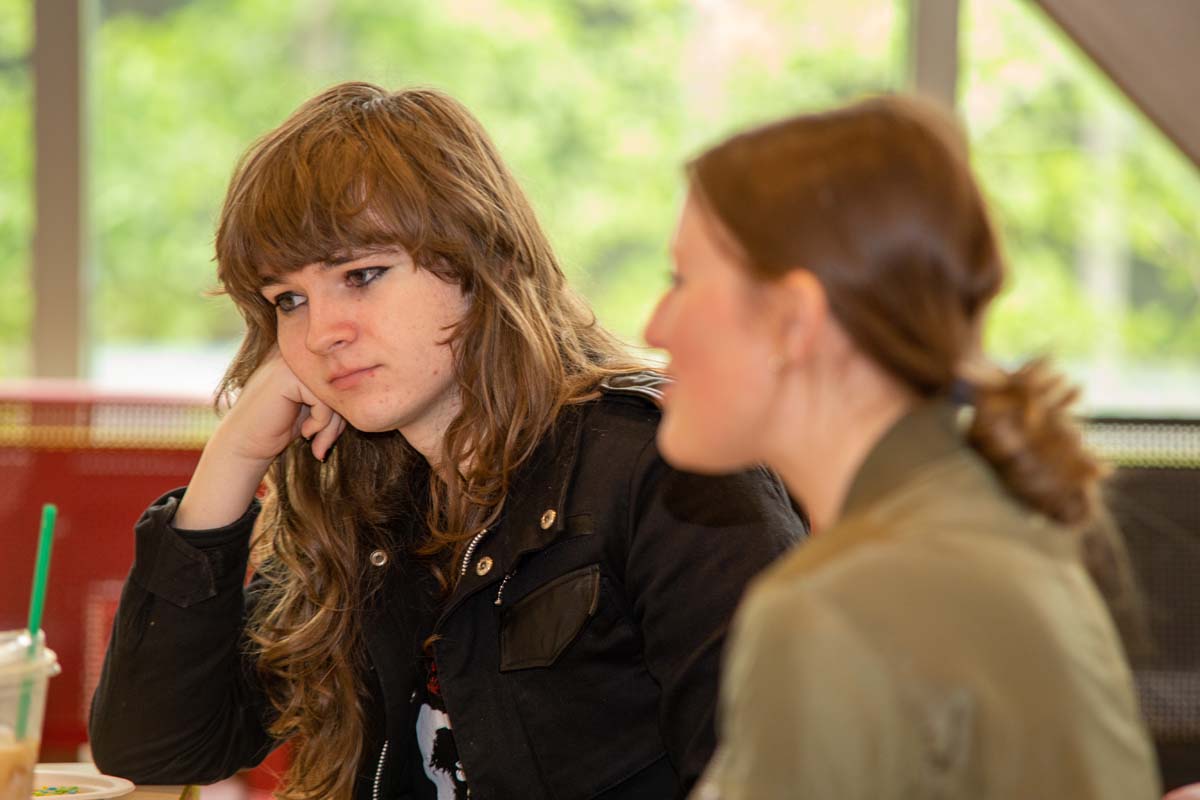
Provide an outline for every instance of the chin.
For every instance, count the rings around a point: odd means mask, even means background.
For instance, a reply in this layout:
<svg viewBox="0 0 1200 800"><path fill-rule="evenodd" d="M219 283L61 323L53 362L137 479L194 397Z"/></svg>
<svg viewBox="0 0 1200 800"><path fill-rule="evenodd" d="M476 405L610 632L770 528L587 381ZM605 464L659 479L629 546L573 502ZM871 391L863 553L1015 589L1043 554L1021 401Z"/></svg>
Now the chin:
<svg viewBox="0 0 1200 800"><path fill-rule="evenodd" d="M395 430L395 426L391 425L373 424L358 424L348 420L348 425L358 431L362 433L372 434L383 433Z"/></svg>
<svg viewBox="0 0 1200 800"><path fill-rule="evenodd" d="M754 463L752 459L744 458L731 452L719 442L710 441L704 436L695 434L665 420L658 430L657 443L659 451L666 462L676 469L699 474L716 475L732 473L748 467Z"/></svg>
<svg viewBox="0 0 1200 800"><path fill-rule="evenodd" d="M397 426L391 417L357 414L348 410L344 412L338 412L350 427L364 433L380 433L395 430Z"/></svg>

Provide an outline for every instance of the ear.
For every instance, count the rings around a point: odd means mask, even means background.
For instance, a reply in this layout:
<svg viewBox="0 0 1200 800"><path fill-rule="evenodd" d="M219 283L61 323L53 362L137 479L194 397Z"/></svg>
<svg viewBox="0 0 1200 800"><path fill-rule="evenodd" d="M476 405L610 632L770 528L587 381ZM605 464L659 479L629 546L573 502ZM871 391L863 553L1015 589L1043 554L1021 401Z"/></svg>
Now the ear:
<svg viewBox="0 0 1200 800"><path fill-rule="evenodd" d="M782 307L782 356L788 364L798 364L808 361L823 337L830 315L827 294L823 286L812 272L799 268L788 271L777 283Z"/></svg>

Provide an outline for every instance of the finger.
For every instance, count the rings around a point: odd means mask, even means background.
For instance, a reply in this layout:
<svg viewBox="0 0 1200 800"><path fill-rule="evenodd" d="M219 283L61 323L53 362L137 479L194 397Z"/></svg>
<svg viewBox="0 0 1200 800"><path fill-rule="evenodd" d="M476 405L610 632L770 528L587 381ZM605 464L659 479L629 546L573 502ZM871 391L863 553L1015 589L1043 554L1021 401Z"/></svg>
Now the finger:
<svg viewBox="0 0 1200 800"><path fill-rule="evenodd" d="M323 402L304 384L297 381L293 387L294 397L288 398L298 403L308 412L300 431L305 439L311 439L329 423L334 413L333 409Z"/></svg>
<svg viewBox="0 0 1200 800"><path fill-rule="evenodd" d="M312 447L313 455L324 463L330 449L345 429L347 423L334 411L329 423L313 438Z"/></svg>
<svg viewBox="0 0 1200 800"><path fill-rule="evenodd" d="M306 439L310 439L330 425L333 418L336 414L333 409L318 401L310 406L305 406L310 413L301 428L301 433Z"/></svg>
<svg viewBox="0 0 1200 800"><path fill-rule="evenodd" d="M298 413L292 425L292 439L299 437L305 436L303 429L304 425L310 417L311 412L309 406L301 405Z"/></svg>

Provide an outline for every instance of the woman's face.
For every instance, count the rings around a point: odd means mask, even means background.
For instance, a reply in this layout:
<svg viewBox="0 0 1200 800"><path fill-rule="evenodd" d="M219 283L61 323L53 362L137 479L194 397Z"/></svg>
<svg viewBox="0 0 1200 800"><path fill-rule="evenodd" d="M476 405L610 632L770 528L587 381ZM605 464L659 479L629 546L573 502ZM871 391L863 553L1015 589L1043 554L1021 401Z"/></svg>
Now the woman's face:
<svg viewBox="0 0 1200 800"><path fill-rule="evenodd" d="M649 345L665 349L670 357L668 372L674 380L666 391L664 419L658 433L658 445L665 458L677 467L704 472L729 471L761 460L763 435L777 387L778 340L767 303L772 287L754 280L721 244L703 206L689 193L672 242L673 285L660 301L644 334Z"/></svg>
<svg viewBox="0 0 1200 800"><path fill-rule="evenodd" d="M469 303L459 288L416 266L407 252L399 248L363 256L340 264L311 263L291 273L274 277L260 292L276 307L278 344L284 360L302 383L356 428L370 432L398 430L417 448L426 453L425 445L437 445L446 426L460 408L448 330L463 317Z"/></svg>

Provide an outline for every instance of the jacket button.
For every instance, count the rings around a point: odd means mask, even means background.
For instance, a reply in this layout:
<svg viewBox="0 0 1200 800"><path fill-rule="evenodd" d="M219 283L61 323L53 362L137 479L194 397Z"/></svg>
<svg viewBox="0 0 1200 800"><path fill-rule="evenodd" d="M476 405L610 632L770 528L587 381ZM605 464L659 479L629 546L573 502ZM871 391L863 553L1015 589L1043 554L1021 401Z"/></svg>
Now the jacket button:
<svg viewBox="0 0 1200 800"><path fill-rule="evenodd" d="M543 530L548 530L554 523L557 517L557 512L553 509L548 509L542 513L540 520L540 525Z"/></svg>
<svg viewBox="0 0 1200 800"><path fill-rule="evenodd" d="M477 562L475 570L478 576L484 576L489 573L493 565L493 558L486 556L484 556Z"/></svg>
<svg viewBox="0 0 1200 800"><path fill-rule="evenodd" d="M370 553L369 557L370 563L376 567L381 567L387 564L388 560L388 555L383 549L376 549Z"/></svg>

